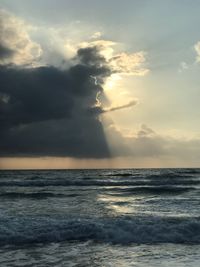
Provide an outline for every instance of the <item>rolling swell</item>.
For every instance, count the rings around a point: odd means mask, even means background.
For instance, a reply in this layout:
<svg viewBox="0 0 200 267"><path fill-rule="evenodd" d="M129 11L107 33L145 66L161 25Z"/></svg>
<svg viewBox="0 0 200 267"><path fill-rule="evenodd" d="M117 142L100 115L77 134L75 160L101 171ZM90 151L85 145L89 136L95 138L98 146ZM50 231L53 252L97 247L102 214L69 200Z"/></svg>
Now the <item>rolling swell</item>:
<svg viewBox="0 0 200 267"><path fill-rule="evenodd" d="M146 186L142 187L138 187L120 188L114 188L110 191L112 191L125 195L138 194L158 194L156 195L165 194L181 194L189 191L196 190L196 188L194 187L189 187L171 186Z"/></svg>
<svg viewBox="0 0 200 267"><path fill-rule="evenodd" d="M67 195L59 193L42 192L33 192L29 193L21 192L2 192L4 193L0 193L0 198L12 198L10 199L15 198L27 198L40 199L52 197L59 197L57 198L63 197L67 197L72 195L70 194L71 195ZM77 196L76 194L75 196Z"/></svg>
<svg viewBox="0 0 200 267"><path fill-rule="evenodd" d="M113 180L89 180L85 179L77 181L78 180L69 180L61 179L49 180L46 179L42 180L32 180L4 181L0 181L0 187L33 187L40 187L55 186L53 187L60 186L77 186L86 187L95 186L97 187L106 186L151 186L156 185L154 186L165 185L200 185L200 180L198 179L185 179L181 181L179 180L170 179L152 180L143 180L133 179L117 181Z"/></svg>
<svg viewBox="0 0 200 267"><path fill-rule="evenodd" d="M0 245L19 245L41 243L45 243L69 241L86 241L90 240L96 242L119 244L125 245L130 243L145 244L170 243L175 243L180 244L185 243L196 244L200 244L200 218L178 218L155 217L151 216L145 217L132 217L114 218L100 219L96 220L93 218L73 218L75 219L63 218L25 217L6 217L0 218Z"/></svg>

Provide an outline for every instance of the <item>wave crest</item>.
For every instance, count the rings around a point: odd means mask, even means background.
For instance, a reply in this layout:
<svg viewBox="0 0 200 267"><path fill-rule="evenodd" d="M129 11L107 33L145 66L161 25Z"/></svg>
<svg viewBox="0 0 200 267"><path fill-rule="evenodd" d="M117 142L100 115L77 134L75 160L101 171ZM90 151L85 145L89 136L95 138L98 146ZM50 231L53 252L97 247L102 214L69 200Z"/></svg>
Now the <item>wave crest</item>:
<svg viewBox="0 0 200 267"><path fill-rule="evenodd" d="M102 219L86 218L55 218L48 218L40 217L38 218L22 217L17 218L9 217L0 218L0 245L16 245L36 243L44 243L68 241L84 241L91 240L95 242L101 242L126 245L132 243L143 244L148 243L152 244L161 243L189 243L200 244L200 217L196 218L180 218L146 217L142 216L140 217L127 217Z"/></svg>

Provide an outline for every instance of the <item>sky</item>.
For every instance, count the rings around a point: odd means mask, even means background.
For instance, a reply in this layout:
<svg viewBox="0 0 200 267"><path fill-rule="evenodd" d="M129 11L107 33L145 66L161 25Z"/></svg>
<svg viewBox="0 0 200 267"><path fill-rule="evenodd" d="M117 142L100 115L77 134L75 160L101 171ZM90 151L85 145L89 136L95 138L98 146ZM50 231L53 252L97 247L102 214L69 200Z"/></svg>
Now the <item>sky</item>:
<svg viewBox="0 0 200 267"><path fill-rule="evenodd" d="M200 126L199 122L200 112L199 104L200 94L200 36L198 26L200 22L199 12L200 4L199 0L129 0L121 1L111 0L107 1L85 0L45 0L41 1L25 0L0 0L0 169L45 168L75 168L188 167L200 167Z"/></svg>

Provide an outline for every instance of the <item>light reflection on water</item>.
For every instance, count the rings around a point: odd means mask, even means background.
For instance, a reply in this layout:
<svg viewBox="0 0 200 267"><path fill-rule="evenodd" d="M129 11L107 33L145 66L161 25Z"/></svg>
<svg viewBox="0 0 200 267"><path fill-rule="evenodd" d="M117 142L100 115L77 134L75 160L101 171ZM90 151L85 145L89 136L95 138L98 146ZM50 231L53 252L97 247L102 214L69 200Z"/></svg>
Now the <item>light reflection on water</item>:
<svg viewBox="0 0 200 267"><path fill-rule="evenodd" d="M103 202L106 208L112 212L110 213L115 213L119 215L131 214L137 213L138 201L137 203L138 198L130 197L114 196L107 194L100 194L98 197L97 201Z"/></svg>

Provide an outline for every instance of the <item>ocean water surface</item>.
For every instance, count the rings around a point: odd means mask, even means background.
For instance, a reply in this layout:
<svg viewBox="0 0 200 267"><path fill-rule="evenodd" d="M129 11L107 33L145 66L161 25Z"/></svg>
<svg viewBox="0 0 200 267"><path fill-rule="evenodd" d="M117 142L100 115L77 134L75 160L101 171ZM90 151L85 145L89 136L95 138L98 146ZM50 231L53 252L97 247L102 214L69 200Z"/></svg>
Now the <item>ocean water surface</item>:
<svg viewBox="0 0 200 267"><path fill-rule="evenodd" d="M0 267L25 266L35 266L39 267L54 266L97 266L101 267L114 266L190 266L200 266L200 169L116 169L108 170L54 170L0 171Z"/></svg>

